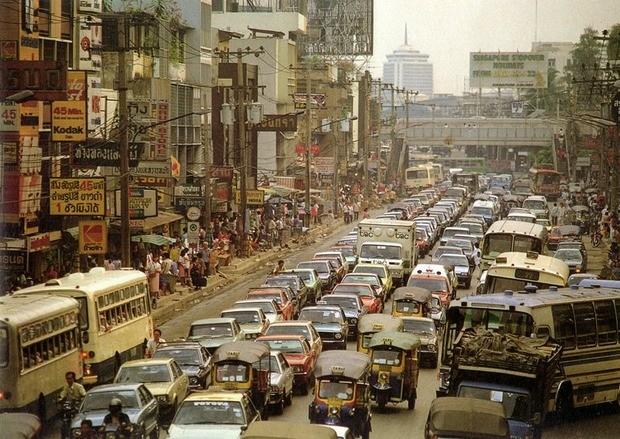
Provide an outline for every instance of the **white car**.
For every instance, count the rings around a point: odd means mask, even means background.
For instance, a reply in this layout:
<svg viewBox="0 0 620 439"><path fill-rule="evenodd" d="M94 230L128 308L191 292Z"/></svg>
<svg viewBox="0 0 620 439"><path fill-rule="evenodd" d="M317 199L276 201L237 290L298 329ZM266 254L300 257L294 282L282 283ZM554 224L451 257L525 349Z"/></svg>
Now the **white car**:
<svg viewBox="0 0 620 439"><path fill-rule="evenodd" d="M280 414L284 412L284 407L291 405L292 401L294 385L294 372L292 367L288 363L282 352L273 351L270 355L270 380L269 405L275 407L276 413Z"/></svg>

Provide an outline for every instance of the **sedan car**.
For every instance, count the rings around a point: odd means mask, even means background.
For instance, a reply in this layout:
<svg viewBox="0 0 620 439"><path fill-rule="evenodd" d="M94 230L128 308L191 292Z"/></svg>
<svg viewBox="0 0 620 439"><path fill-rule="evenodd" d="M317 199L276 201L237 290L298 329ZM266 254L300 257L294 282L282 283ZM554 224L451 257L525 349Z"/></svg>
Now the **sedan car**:
<svg viewBox="0 0 620 439"><path fill-rule="evenodd" d="M308 296L307 287L301 278L296 275L279 274L277 275L272 275L267 277L263 283L265 286L288 286L292 291L297 301L299 309L307 304Z"/></svg>
<svg viewBox="0 0 620 439"><path fill-rule="evenodd" d="M97 386L89 390L83 400L78 412L71 421L71 437L80 438L80 426L83 420L90 420L95 430L103 425L103 419L109 412L109 405L112 398L117 398L121 400L123 410L129 417L131 423L138 426L143 436L148 436L152 438L158 438L159 433L158 420L159 406L157 400L151 393L144 384L138 383L131 384L110 384Z"/></svg>
<svg viewBox="0 0 620 439"><path fill-rule="evenodd" d="M170 426L168 433L168 439L202 439L208 437L226 439L238 439L251 423L261 420L260 414L255 408L247 394L232 392L207 392L194 393L187 398L180 407Z"/></svg>
<svg viewBox="0 0 620 439"><path fill-rule="evenodd" d="M295 388L299 389L300 393L304 395L308 394L308 390L311 385L314 374L314 370L317 357L304 336L286 335L276 335L272 336L261 336L255 341L268 345L272 352L283 354L286 360L294 372L294 382Z"/></svg>
<svg viewBox="0 0 620 439"><path fill-rule="evenodd" d="M344 268L345 274L349 272L353 268L349 266L347 260L341 252L337 250L329 250L326 251L315 253L313 259L316 259L336 257L340 260L341 263Z"/></svg>
<svg viewBox="0 0 620 439"><path fill-rule="evenodd" d="M473 269L469 264L468 258L463 255L453 254L443 254L439 259L437 263L446 266L453 267L458 283L466 288L470 288L473 273Z"/></svg>
<svg viewBox="0 0 620 439"><path fill-rule="evenodd" d="M554 254L553 257L563 261L568 265L571 274L575 273L579 273L587 271L587 264L583 257L581 252L579 249L569 248L558 249Z"/></svg>
<svg viewBox="0 0 620 439"><path fill-rule="evenodd" d="M287 270L283 270L282 274L292 274L298 276L302 280L306 287L307 291L307 303L311 303L313 304L322 297L322 282L318 274L315 270L311 269L291 269Z"/></svg>
<svg viewBox="0 0 620 439"><path fill-rule="evenodd" d="M320 305L303 308L299 316L300 320L304 320L311 321L314 327L317 331L323 342L323 350L334 349L346 349L346 342L348 335L348 328L346 316L344 312L340 306L324 305Z"/></svg>
<svg viewBox="0 0 620 439"><path fill-rule="evenodd" d="M353 270L353 268L357 265L358 261L358 257L356 253L356 248L352 245L342 245L338 244L338 245L331 247L331 250L340 252L344 257L348 265L349 272Z"/></svg>
<svg viewBox="0 0 620 439"><path fill-rule="evenodd" d="M295 320L297 321L285 322L280 322L269 326L264 335L300 335L305 337L308 341L312 349L315 353L317 357L322 351L322 341L318 333L311 322L307 321Z"/></svg>
<svg viewBox="0 0 620 439"><path fill-rule="evenodd" d="M432 263L437 263L440 257L444 254L451 254L464 255L463 251L460 247L455 247L439 246L435 251L431 259Z"/></svg>
<svg viewBox="0 0 620 439"><path fill-rule="evenodd" d="M341 257L333 255L335 256L318 256L313 258L313 260L317 260L321 261L323 260L329 262L331 268L336 271L336 278L339 283L346 273L346 269L344 264L342 262Z"/></svg>
<svg viewBox="0 0 620 439"><path fill-rule="evenodd" d="M336 277L337 279L336 271L331 266L328 261L322 260L315 260L313 261L307 261L299 263L296 268L299 269L311 269L315 270L318 274L322 282L322 289L323 293L331 291L337 282Z"/></svg>
<svg viewBox="0 0 620 439"><path fill-rule="evenodd" d="M333 289L333 294L354 294L361 298L363 304L369 313L381 313L383 309L383 300L377 296L371 285L364 283L340 283Z"/></svg>
<svg viewBox="0 0 620 439"><path fill-rule="evenodd" d="M246 339L254 339L264 332L269 324L268 320L261 308L233 308L231 309L224 310L220 313L220 317L227 318L234 318L237 322L243 332Z"/></svg>
<svg viewBox="0 0 620 439"><path fill-rule="evenodd" d="M368 284L374 289L375 295L383 299L384 299L386 295L381 278L377 274L369 273L348 273L343 279L342 283L364 283Z"/></svg>
<svg viewBox="0 0 620 439"><path fill-rule="evenodd" d="M204 346L211 355L220 346L225 343L236 341L243 341L245 337L235 319L231 318L214 318L210 319L203 319L192 322L189 329L187 340L197 342Z"/></svg>
<svg viewBox="0 0 620 439"><path fill-rule="evenodd" d="M144 384L157 400L159 404L159 415L160 419L168 420L173 417L180 403L185 399L189 392L189 378L172 358L160 359L136 360L126 362L122 364L114 380L116 384L140 383Z"/></svg>
<svg viewBox="0 0 620 439"><path fill-rule="evenodd" d="M247 299L235 302L232 306L232 308L260 308L264 313L268 320L269 324L277 322L283 320L282 311L280 307L275 300L271 299Z"/></svg>
<svg viewBox="0 0 620 439"><path fill-rule="evenodd" d="M357 331L358 321L361 316L366 314L367 312L360 297L352 294L331 294L324 296L322 303L323 302L328 305L340 306L344 312L347 320L349 337L353 337L357 335Z"/></svg>
<svg viewBox="0 0 620 439"><path fill-rule="evenodd" d="M466 239L451 239L446 242L446 246L453 246L461 248L464 254L468 259L470 265L474 266L474 253L475 249L473 244L470 240Z"/></svg>
<svg viewBox="0 0 620 439"><path fill-rule="evenodd" d="M432 318L418 317L402 317L404 325L403 332L411 333L418 336L421 342L420 356L420 360L428 363L431 368L436 368L438 360L438 354L439 346L438 335L435 322Z"/></svg>
<svg viewBox="0 0 620 439"><path fill-rule="evenodd" d="M210 354L200 343L188 342L175 342L173 343L167 343L158 347L153 356L154 359L166 358L170 358L174 359L188 377L190 389L195 389L199 388L206 389L211 381L210 376L212 367Z"/></svg>
<svg viewBox="0 0 620 439"><path fill-rule="evenodd" d="M392 276L387 266L381 264L359 263L355 268L352 273L367 273L376 274L380 277L386 293L386 296L389 296L394 288Z"/></svg>
<svg viewBox="0 0 620 439"><path fill-rule="evenodd" d="M275 409L277 414L282 414L285 406L291 405L292 401L294 386L294 371L287 361L283 353L273 350L270 354L270 389L268 399L268 404Z"/></svg>
<svg viewBox="0 0 620 439"><path fill-rule="evenodd" d="M249 291L246 299L250 300L261 299L273 299L279 305L283 319L286 320L292 320L296 314L295 305L291 299L286 293L286 292L279 288L272 288L267 287L263 288L254 288Z"/></svg>

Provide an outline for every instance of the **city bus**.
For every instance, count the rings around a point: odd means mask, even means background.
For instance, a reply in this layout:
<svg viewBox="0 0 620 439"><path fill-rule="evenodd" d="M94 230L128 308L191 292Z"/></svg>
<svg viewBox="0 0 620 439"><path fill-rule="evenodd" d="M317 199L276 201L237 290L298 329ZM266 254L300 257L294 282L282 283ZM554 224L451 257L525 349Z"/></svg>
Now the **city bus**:
<svg viewBox="0 0 620 439"><path fill-rule="evenodd" d="M432 169L433 167L434 177L435 183L442 182L445 178L443 169L443 165L438 163L431 163Z"/></svg>
<svg viewBox="0 0 620 439"><path fill-rule="evenodd" d="M520 221L502 220L493 223L486 232L483 239L481 247L481 270L486 270L500 253L511 252L526 252L531 251L539 254L543 254L547 238L547 231L545 227L541 225L528 223Z"/></svg>
<svg viewBox="0 0 620 439"><path fill-rule="evenodd" d="M43 295L15 295L0 298L0 411L25 411L37 414L43 422L55 414L57 397L65 383L65 374L69 371L75 372L78 379L82 378L82 366L79 327L79 303L72 298Z"/></svg>
<svg viewBox="0 0 620 439"><path fill-rule="evenodd" d="M434 171L432 165L428 164L424 164L407 168L406 173L406 181L405 179L406 188L410 190L416 190L424 188L432 187L435 183L434 175Z"/></svg>
<svg viewBox="0 0 620 439"><path fill-rule="evenodd" d="M563 345L561 368L558 372L552 388L552 397L549 402L549 410L568 416L573 408L620 401L620 339L619 335L620 293L619 289L573 287L561 288L551 287L550 289L515 293L508 292L464 297L451 302L447 315L447 325L444 334L442 361L438 394L444 394L449 382L449 372L452 359L452 347L463 330L474 327L479 327L516 335L544 339L549 336Z"/></svg>
<svg viewBox="0 0 620 439"><path fill-rule="evenodd" d="M478 175L477 173L463 172L464 173L459 173L452 175L452 181L453 185L458 185L467 187L469 191L472 196L479 191L479 186Z"/></svg>
<svg viewBox="0 0 620 439"><path fill-rule="evenodd" d="M531 192L536 195L542 195L551 200L557 200L561 195L560 185L561 175L560 173L552 169L540 168L532 168L529 170L530 188Z"/></svg>
<svg viewBox="0 0 620 439"><path fill-rule="evenodd" d="M103 267L95 267L87 273L74 273L62 278L49 280L44 284L40 284L19 291L15 294L46 294L75 298L80 305L80 331L84 362L83 381L85 385L100 384L112 381L121 364L126 361L143 358L146 341L150 338L153 329L148 286L145 274L136 270L127 269L106 271Z"/></svg>
<svg viewBox="0 0 620 439"><path fill-rule="evenodd" d="M552 286L561 287L567 286L569 274L569 268L567 264L560 260L550 256L540 255L534 252L506 252L498 255L488 269L483 292L487 294L506 291L519 291L524 290L526 284L533 284L542 290Z"/></svg>

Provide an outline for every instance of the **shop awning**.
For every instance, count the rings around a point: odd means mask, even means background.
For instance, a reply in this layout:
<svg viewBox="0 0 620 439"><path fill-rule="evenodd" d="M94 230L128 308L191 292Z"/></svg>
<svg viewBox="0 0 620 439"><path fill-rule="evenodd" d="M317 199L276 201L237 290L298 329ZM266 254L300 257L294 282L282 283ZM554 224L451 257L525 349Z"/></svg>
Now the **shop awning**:
<svg viewBox="0 0 620 439"><path fill-rule="evenodd" d="M167 224L173 223L182 219L184 217L179 214L162 211L160 211L158 215L155 217L146 218L144 221L144 225L143 230L148 231Z"/></svg>
<svg viewBox="0 0 620 439"><path fill-rule="evenodd" d="M146 244L150 244L158 246L162 246L169 245L177 241L173 238L165 237L161 235L151 234L147 234L145 235L140 235L132 236L131 241L134 242L142 242Z"/></svg>

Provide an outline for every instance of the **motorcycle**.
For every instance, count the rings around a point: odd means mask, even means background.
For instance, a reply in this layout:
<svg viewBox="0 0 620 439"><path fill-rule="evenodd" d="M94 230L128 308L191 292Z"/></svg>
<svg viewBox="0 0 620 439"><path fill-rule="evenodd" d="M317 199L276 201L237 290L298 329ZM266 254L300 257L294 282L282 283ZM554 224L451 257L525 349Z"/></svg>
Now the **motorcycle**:
<svg viewBox="0 0 620 439"><path fill-rule="evenodd" d="M595 228L591 235L591 241L592 245L596 248L600 246L602 238L602 236L599 229Z"/></svg>
<svg viewBox="0 0 620 439"><path fill-rule="evenodd" d="M99 433L98 437L101 439L143 439L143 437L139 430L140 429L135 429L133 424L123 424L119 426L112 424L106 424L99 429Z"/></svg>
<svg viewBox="0 0 620 439"><path fill-rule="evenodd" d="M79 401L64 400L59 402L59 410L61 422L61 437L64 439L71 439L71 425L73 417L77 414L79 405Z"/></svg>

